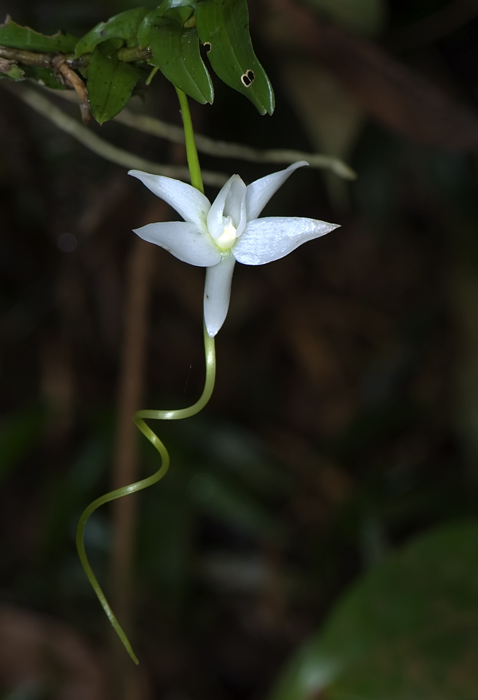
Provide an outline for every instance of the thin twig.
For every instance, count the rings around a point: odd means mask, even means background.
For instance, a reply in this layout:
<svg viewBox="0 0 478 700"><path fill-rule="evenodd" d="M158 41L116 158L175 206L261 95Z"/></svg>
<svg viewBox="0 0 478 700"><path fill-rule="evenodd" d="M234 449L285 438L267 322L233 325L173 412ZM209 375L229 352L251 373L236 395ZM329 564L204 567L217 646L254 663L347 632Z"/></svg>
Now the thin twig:
<svg viewBox="0 0 478 700"><path fill-rule="evenodd" d="M155 163L124 150L100 138L96 134L82 126L79 122L58 108L46 98L35 90L24 86L13 88L5 81L1 84L61 129L75 138L88 148L109 161L130 168L181 179L189 180L189 169L184 166L171 166ZM311 167L330 170L344 179L352 180L356 178L355 172L341 160L332 156L285 149L258 149L234 143L214 140L202 135L196 135L196 144L199 151L213 156L235 158L254 162L291 163L305 159ZM176 143L184 143L184 134L181 128L146 115L137 114L125 108L114 120L148 134L166 139ZM211 186L220 187L227 181L227 174L203 170L202 174L204 183ZM55 91L57 95L71 101L72 95L66 91Z"/></svg>
<svg viewBox="0 0 478 700"><path fill-rule="evenodd" d="M58 54L53 60L53 64L54 72L57 76L61 77L62 83L74 89L78 97L80 112L83 123L87 126L91 119L92 114L88 97L88 92L85 84L81 77L73 70L69 67L64 55Z"/></svg>
<svg viewBox="0 0 478 700"><path fill-rule="evenodd" d="M341 177L352 180L356 178L355 172L340 159L327 155L310 153L288 149L259 149L230 142L214 140L205 136L196 134L195 137L197 149L205 154L221 157L235 158L255 162L284 163L291 163L301 160L306 160L312 167L331 170ZM116 116L114 120L148 134L164 138L177 143L184 143L184 134L182 128L164 122L158 119L145 115L136 113L124 108L121 113Z"/></svg>
<svg viewBox="0 0 478 700"><path fill-rule="evenodd" d="M165 165L153 162L126 151L104 140L88 129L75 119L58 108L47 98L35 90L25 86L16 86L12 88L6 81L2 81L2 86L18 97L28 105L53 123L59 128L73 137L96 154L114 163L129 169L135 169L179 179L189 180L189 171L187 167ZM221 173L209 171L203 171L202 173L205 184L216 187L222 187L229 177Z"/></svg>
<svg viewBox="0 0 478 700"><path fill-rule="evenodd" d="M58 52L43 52L17 48L0 45L0 57L8 60L12 60L20 65L52 68L56 57L58 56ZM117 55L118 60L125 62L148 61L152 55L150 48L142 49L138 46L134 47L124 47L118 50ZM88 67L91 61L92 53L86 53L79 57L72 53L64 54L64 59L71 68L75 69Z"/></svg>
<svg viewBox="0 0 478 700"><path fill-rule="evenodd" d="M356 173L345 163L341 160L332 156L286 149L258 149L231 142L215 140L199 134L195 134L196 147L200 152L217 157L235 158L252 162L273 163L291 163L301 160L306 160L310 166L320 169L329 169L342 178L350 180L356 179ZM136 113L125 107L113 120L147 134L168 140L174 143L184 143L184 132L182 127L171 124L150 116ZM55 94L64 99L72 102L77 100L72 91L62 91L54 90Z"/></svg>
<svg viewBox="0 0 478 700"><path fill-rule="evenodd" d="M23 49L18 49L11 47L0 46L0 57L13 62L26 66L33 66L53 69L53 59L56 54L40 52L35 52Z"/></svg>

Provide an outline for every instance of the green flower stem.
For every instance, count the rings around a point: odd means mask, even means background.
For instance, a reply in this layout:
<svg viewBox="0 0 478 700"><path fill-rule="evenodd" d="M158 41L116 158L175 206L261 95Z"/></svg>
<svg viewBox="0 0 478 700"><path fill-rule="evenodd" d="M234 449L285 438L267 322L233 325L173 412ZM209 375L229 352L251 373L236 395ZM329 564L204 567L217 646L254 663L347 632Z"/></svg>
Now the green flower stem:
<svg viewBox="0 0 478 700"><path fill-rule="evenodd" d="M176 87L176 91L178 96L183 122L188 163L191 179L191 183L195 188L204 193L204 189L199 161L195 141L193 128L187 96L183 91Z"/></svg>
<svg viewBox="0 0 478 700"><path fill-rule="evenodd" d="M134 417L134 421L138 427L155 446L159 450L154 441L150 436L152 432L144 422L144 419L163 420L177 420L190 417L200 412L206 405L210 399L214 388L216 363L214 338L210 338L204 325L204 340L205 350L206 376L204 389L200 398L196 403L189 407L184 409L166 410L142 410L135 413Z"/></svg>
<svg viewBox="0 0 478 700"><path fill-rule="evenodd" d="M134 421L139 429L159 452L162 461L160 467L152 476L110 492L97 499L88 506L81 515L77 528L76 541L79 557L88 579L113 627L135 665L139 662L126 635L115 616L105 596L89 563L84 546L84 533L87 522L90 517L99 507L108 502L142 490L155 484L163 478L169 469L170 460L168 452L163 443L143 419L164 420L176 420L193 416L203 409L210 399L214 388L216 368L215 346L214 339L210 338L204 325L204 335L206 374L205 383L202 395L196 403L186 409L160 410L142 410L135 413Z"/></svg>

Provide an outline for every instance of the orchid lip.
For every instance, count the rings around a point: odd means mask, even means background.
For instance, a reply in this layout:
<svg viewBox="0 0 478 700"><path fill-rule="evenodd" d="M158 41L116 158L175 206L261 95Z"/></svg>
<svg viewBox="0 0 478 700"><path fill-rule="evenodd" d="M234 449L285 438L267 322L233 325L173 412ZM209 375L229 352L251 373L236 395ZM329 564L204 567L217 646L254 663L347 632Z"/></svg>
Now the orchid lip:
<svg viewBox="0 0 478 700"><path fill-rule="evenodd" d="M229 217L223 217L224 221L224 226L223 231L219 237L214 241L216 245L220 250L225 251L229 250L233 247L236 242L237 238L237 229L232 222L232 217L228 216Z"/></svg>

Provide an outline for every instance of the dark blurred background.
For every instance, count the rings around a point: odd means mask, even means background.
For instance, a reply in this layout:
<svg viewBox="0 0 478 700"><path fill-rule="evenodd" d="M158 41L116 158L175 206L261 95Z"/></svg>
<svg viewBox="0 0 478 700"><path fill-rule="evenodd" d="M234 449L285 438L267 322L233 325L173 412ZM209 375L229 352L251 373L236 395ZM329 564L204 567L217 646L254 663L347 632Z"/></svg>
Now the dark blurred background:
<svg viewBox="0 0 478 700"><path fill-rule="evenodd" d="M265 267L236 266L229 317L217 338L218 370L216 389L208 408L191 420L154 426L170 450L173 467L163 482L135 497L133 588L126 601L133 643L142 663L127 697L236 700L267 697L287 659L320 627L347 588L419 534L475 513L478 484L478 208L477 185L478 109L478 2L459 0L256 0L249 2L254 47L276 90L275 116L261 118L252 105L217 80L214 106L191 105L197 130L213 138L267 148L290 148L327 153L344 159L359 176L352 182L313 168L297 171L265 210L268 215L313 217L342 224L340 229ZM80 567L74 543L75 525L84 506L115 484L114 465L137 450L139 477L158 469L158 457L146 440L129 437L130 416L136 409L182 407L195 402L203 383L202 314L203 270L187 266L160 249L138 242L131 230L166 214L160 203L124 170L87 150L0 86L0 572L0 692L7 699L111 697L111 647L125 666L130 662L108 637L108 624ZM0 1L0 14L48 34L62 28L80 36L98 22L135 4L130 0ZM184 149L112 122L89 128L115 144L156 162L184 164ZM85 541L93 567L107 592L115 587L109 561L120 513L103 507L91 518ZM158 77L146 95L133 98L130 107L180 125L175 93L167 82ZM251 181L281 167L201 156L202 166ZM50 96L60 107L77 116L76 108ZM478 698L478 679L473 691L451 698Z"/></svg>

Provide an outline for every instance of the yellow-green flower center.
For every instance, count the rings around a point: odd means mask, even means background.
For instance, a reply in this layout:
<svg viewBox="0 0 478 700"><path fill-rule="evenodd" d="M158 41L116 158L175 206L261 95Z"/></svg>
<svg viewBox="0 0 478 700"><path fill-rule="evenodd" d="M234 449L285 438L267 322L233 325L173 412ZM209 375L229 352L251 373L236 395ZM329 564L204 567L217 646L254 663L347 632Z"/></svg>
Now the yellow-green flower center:
<svg viewBox="0 0 478 700"><path fill-rule="evenodd" d="M232 217L228 216L229 217L223 217L224 224L223 231L219 237L215 241L216 245L223 251L231 249L235 243L237 239L237 230L232 221Z"/></svg>

